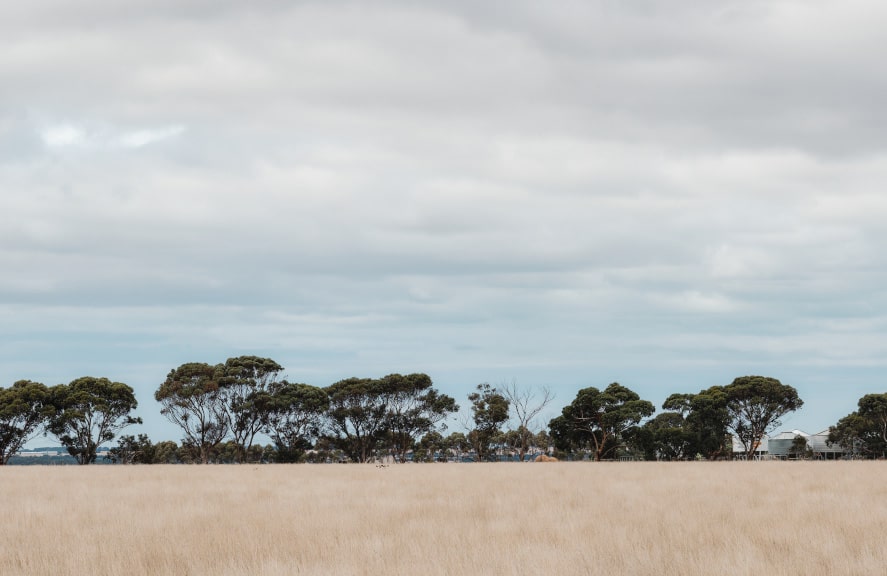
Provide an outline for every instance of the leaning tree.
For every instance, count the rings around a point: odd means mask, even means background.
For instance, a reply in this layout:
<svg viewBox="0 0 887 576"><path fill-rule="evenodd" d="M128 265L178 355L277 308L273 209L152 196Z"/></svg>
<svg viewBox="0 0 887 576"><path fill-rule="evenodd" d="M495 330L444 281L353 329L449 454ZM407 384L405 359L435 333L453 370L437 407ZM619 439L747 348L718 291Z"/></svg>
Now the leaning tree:
<svg viewBox="0 0 887 576"><path fill-rule="evenodd" d="M196 448L201 463L207 464L215 449L227 435L228 425L224 403L225 399L219 390L219 368L203 363L186 363L171 371L155 393L155 398L162 406L161 412L168 420L182 428L184 435L183 444Z"/></svg>

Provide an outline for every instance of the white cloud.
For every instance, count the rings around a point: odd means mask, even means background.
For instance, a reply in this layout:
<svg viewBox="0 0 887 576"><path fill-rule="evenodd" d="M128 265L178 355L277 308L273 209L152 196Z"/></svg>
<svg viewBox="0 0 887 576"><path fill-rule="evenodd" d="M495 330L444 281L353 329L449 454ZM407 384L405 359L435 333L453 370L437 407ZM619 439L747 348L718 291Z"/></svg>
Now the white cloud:
<svg viewBox="0 0 887 576"><path fill-rule="evenodd" d="M173 125L127 131L115 130L104 125L100 125L94 129L89 131L71 124L63 123L52 125L43 129L40 134L45 146L52 148L79 147L104 148L120 147L125 148L139 148L152 144L177 137L185 131L185 127L181 125Z"/></svg>
<svg viewBox="0 0 887 576"><path fill-rule="evenodd" d="M178 125L158 128L139 130L125 133L118 138L121 146L128 148L138 148L150 144L176 137L183 133L185 129L184 126Z"/></svg>
<svg viewBox="0 0 887 576"><path fill-rule="evenodd" d="M58 147L75 146L81 144L85 141L86 135L81 129L69 124L59 124L47 128L42 131L41 136L45 145L51 147Z"/></svg>

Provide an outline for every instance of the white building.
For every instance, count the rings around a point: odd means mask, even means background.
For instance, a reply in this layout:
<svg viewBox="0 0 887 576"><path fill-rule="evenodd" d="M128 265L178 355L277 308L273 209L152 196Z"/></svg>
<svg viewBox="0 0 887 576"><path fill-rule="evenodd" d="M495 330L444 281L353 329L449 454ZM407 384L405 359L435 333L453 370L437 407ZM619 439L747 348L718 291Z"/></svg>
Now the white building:
<svg viewBox="0 0 887 576"><path fill-rule="evenodd" d="M770 439L766 434L755 448L754 455L756 458L766 456L769 452L769 443ZM746 450L741 441L735 436L731 436L732 442L734 458L740 458L745 456Z"/></svg>
<svg viewBox="0 0 887 576"><path fill-rule="evenodd" d="M838 445L829 446L827 442L829 430L825 430L815 434L810 434L798 429L790 431L784 431L768 439L766 453L770 458L785 459L798 457L790 452L796 438L801 437L806 440L807 449L815 459L837 459L843 457L843 449Z"/></svg>

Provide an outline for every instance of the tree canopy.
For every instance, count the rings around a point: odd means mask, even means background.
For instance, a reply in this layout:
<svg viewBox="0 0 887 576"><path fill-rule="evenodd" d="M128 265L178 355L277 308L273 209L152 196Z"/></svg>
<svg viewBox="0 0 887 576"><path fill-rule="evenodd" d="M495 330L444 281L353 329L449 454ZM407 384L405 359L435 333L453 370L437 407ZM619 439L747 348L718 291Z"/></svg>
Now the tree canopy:
<svg viewBox="0 0 887 576"><path fill-rule="evenodd" d="M386 406L380 381L368 378L349 378L335 383L325 389L329 397L330 406L327 415L328 428L332 442L345 452L352 461L364 463L369 461L374 455L377 446L386 432Z"/></svg>
<svg viewBox="0 0 887 576"><path fill-rule="evenodd" d="M688 443L683 450L685 457L692 458L698 455L709 460L731 457L733 445L728 436L729 416L727 408L727 394L724 386L714 386L695 394L679 393L670 395L663 404L663 408L681 416L680 426ZM677 424L677 420L672 417L671 422Z"/></svg>
<svg viewBox="0 0 887 576"><path fill-rule="evenodd" d="M432 387L432 380L428 375L420 373L405 375L391 374L384 377L379 381L380 391L383 395L386 406L386 427L395 456L402 462L406 460L406 455L419 437L433 431L448 415L458 411L458 406L453 398L439 392Z"/></svg>
<svg viewBox="0 0 887 576"><path fill-rule="evenodd" d="M51 388L50 395L53 411L49 419L47 428L80 464L93 464L97 457L97 449L102 443L114 439L117 432L131 425L142 423L141 418L130 417L130 412L136 409L138 405L131 387L123 383L111 381L107 378L87 377L79 378L66 385L62 384Z"/></svg>
<svg viewBox="0 0 887 576"><path fill-rule="evenodd" d="M839 420L836 425L830 427L828 440L829 444L837 444L849 453L870 457L887 457L887 393L880 394L867 394L858 400L858 410Z"/></svg>
<svg viewBox="0 0 887 576"><path fill-rule="evenodd" d="M182 428L184 435L183 441L197 449L201 463L209 462L213 449L221 443L228 433L228 419L225 411L224 398L220 392L218 368L204 363L186 363L171 371L155 393L155 399L162 404L161 412L168 420Z"/></svg>
<svg viewBox="0 0 887 576"><path fill-rule="evenodd" d="M284 368L272 359L253 356L242 356L228 359L225 363L217 368L220 399L220 405L223 409L227 423L235 444L240 447L237 461L245 461L257 434L267 428L271 405L271 395L270 388L278 379Z"/></svg>
<svg viewBox="0 0 887 576"><path fill-rule="evenodd" d="M775 378L760 376L745 376L737 378L729 385L724 388L727 398L728 427L734 432L737 438L743 445L747 459L751 459L766 434L780 424L780 417L799 408L804 405L795 388L783 384Z"/></svg>
<svg viewBox="0 0 887 576"><path fill-rule="evenodd" d="M17 453L25 444L39 432L45 421L52 413L52 406L49 400L49 392L47 387L40 383L27 380L16 381L10 388L0 388L0 465L5 465L13 455Z"/></svg>
<svg viewBox="0 0 887 576"><path fill-rule="evenodd" d="M510 402L499 390L487 383L477 385L475 392L470 393L468 398L471 403L471 408L474 426L469 432L467 438L474 449L478 462L487 460L492 456L490 448L493 441L500 432L501 427L508 419Z"/></svg>
<svg viewBox="0 0 887 576"><path fill-rule="evenodd" d="M645 418L653 414L655 409L651 402L640 399L640 395L614 381L603 392L594 387L581 389L572 403L563 408L562 415L551 422L552 434L562 447L573 447L577 445L590 445L596 461L612 457L628 432Z"/></svg>
<svg viewBox="0 0 887 576"><path fill-rule="evenodd" d="M694 435L687 425L685 418L678 412L663 412L648 421L637 431L634 439L636 444L641 449L646 460L683 460L692 455L692 450L694 443Z"/></svg>
<svg viewBox="0 0 887 576"><path fill-rule="evenodd" d="M270 401L267 419L266 431L271 437L278 451L277 462L299 462L303 457L306 449L311 446L311 440L320 436L324 416L329 407L329 397L324 389L306 384L292 383L284 380L270 384Z"/></svg>

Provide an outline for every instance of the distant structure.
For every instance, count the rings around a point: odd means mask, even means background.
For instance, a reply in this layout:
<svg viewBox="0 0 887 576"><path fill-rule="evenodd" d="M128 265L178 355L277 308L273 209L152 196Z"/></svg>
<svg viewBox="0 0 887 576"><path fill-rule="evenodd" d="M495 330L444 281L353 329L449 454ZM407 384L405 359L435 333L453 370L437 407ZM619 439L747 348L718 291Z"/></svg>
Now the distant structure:
<svg viewBox="0 0 887 576"><path fill-rule="evenodd" d="M797 458L798 456L791 453L791 448L797 437L803 437L807 443L807 448L813 459L828 460L842 459L845 455L843 448L838 445L827 445L829 431L827 429L815 434L809 434L800 430L785 431L773 436L765 436L756 448L754 458L760 460L781 460ZM734 436L732 440L734 458L743 458L745 451L740 441Z"/></svg>
<svg viewBox="0 0 887 576"><path fill-rule="evenodd" d="M39 450L35 451L20 451L14 454L18 457L25 457L29 458L36 457L52 457L61 455L61 452L52 450Z"/></svg>
<svg viewBox="0 0 887 576"><path fill-rule="evenodd" d="M765 435L755 447L753 458L755 459L761 459L769 454L769 437ZM746 450L740 440L736 436L732 436L732 450L734 459L744 459L746 456Z"/></svg>
<svg viewBox="0 0 887 576"><path fill-rule="evenodd" d="M783 432L771 438L769 444L769 453L774 457L782 459L789 458L794 456L791 452L792 445L797 437L805 438L808 451L811 452L814 459L838 459L844 456L844 449L838 445L833 445L829 446L827 442L829 431L825 430L814 434L809 434L800 430L793 430L789 432Z"/></svg>

